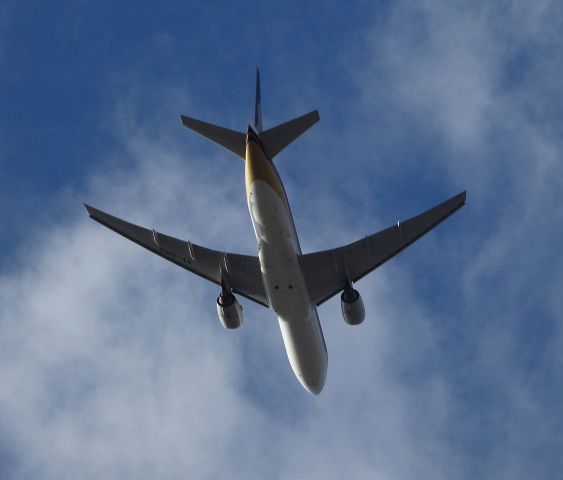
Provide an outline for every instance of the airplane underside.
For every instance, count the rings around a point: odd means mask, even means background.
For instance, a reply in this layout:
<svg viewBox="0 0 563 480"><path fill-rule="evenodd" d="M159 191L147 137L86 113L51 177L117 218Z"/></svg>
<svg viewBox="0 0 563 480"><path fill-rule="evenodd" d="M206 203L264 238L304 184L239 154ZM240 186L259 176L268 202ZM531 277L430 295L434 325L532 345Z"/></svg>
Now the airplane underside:
<svg viewBox="0 0 563 480"><path fill-rule="evenodd" d="M264 284L272 308L277 316L284 344L291 367L302 385L311 393L318 394L324 386L328 362L327 351L316 308L310 301L305 280L298 261L300 250L291 219L281 198L271 187L261 180L252 182L248 198L249 207L259 246L259 257Z"/></svg>
<svg viewBox="0 0 563 480"><path fill-rule="evenodd" d="M464 191L416 216L343 246L302 255L286 193L273 160L276 155L319 120L318 112L314 111L268 130L262 130L260 84L257 72L255 116L254 125L250 124L246 133L231 130L185 116L180 117L184 125L228 150L244 160L247 201L258 244L258 256L253 256L217 251L130 223L85 204L91 218L150 251L179 266L218 285L221 289L216 304L219 319L224 328L235 329L242 325L243 313L236 294L273 310L278 320L290 365L303 387L312 394L319 394L325 383L328 361L327 351L316 307L340 293L343 319L348 325L360 325L365 319L363 300L353 284L405 249L462 207L467 199Z"/></svg>

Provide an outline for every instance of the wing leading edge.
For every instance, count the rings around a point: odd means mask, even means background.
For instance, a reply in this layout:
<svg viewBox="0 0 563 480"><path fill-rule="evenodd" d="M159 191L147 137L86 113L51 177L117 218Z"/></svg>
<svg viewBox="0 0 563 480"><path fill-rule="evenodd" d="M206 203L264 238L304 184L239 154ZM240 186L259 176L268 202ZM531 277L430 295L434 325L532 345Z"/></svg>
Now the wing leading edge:
<svg viewBox="0 0 563 480"><path fill-rule="evenodd" d="M351 281L355 282L387 261L417 240L463 206L466 199L465 191L428 210L404 222L399 222L395 225L350 244L339 248L304 255L300 256L300 262L312 302L318 306L344 289L347 275Z"/></svg>
<svg viewBox="0 0 563 480"><path fill-rule="evenodd" d="M221 286L221 276L226 276L229 285L233 291L268 308L269 302L263 284L258 257L216 251L160 233L155 230L150 230L125 221L85 204L86 209L91 218L110 229L171 262L216 284Z"/></svg>

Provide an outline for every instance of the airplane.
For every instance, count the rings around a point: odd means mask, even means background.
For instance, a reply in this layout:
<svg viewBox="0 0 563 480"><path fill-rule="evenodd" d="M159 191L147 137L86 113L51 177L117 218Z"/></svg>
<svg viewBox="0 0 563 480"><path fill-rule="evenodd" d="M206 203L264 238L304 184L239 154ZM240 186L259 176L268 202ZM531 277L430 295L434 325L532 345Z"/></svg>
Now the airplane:
<svg viewBox="0 0 563 480"><path fill-rule="evenodd" d="M217 313L221 323L226 329L237 329L243 322L243 311L235 293L266 307L271 307L277 317L289 362L300 383L310 394L319 395L325 384L328 362L327 350L316 308L335 295L341 293L341 311L345 322L350 325L360 325L366 316L362 298L354 286L356 282L409 246L463 206L466 200L466 190L416 216L344 246L312 253L302 253L285 189L274 162L276 155L321 119L316 110L272 128L263 130L259 71L257 69L254 123L249 123L246 133L228 129L181 115L183 125L232 152L244 161L247 203L257 241L258 256L251 256L217 251L127 222L84 203L90 218L167 260L218 285L221 289L216 301Z"/></svg>

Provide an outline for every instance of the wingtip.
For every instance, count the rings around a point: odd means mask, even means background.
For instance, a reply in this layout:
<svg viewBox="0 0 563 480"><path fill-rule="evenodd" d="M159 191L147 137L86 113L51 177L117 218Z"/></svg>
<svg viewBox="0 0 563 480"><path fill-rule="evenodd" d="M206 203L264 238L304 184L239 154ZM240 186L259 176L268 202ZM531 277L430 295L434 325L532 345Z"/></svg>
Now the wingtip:
<svg viewBox="0 0 563 480"><path fill-rule="evenodd" d="M465 190L451 197L449 201L454 201L462 206L465 205L466 199L466 197L467 191Z"/></svg>
<svg viewBox="0 0 563 480"><path fill-rule="evenodd" d="M95 214L98 211L95 208L84 202L83 203L83 204L88 213L89 217L94 218Z"/></svg>
<svg viewBox="0 0 563 480"><path fill-rule="evenodd" d="M460 197L462 198L463 202L464 205L466 203L467 191L468 190L464 190L464 191L460 193Z"/></svg>
<svg viewBox="0 0 563 480"><path fill-rule="evenodd" d="M83 205L87 211L90 216L91 216L91 211L92 207L86 203L84 202L83 201Z"/></svg>

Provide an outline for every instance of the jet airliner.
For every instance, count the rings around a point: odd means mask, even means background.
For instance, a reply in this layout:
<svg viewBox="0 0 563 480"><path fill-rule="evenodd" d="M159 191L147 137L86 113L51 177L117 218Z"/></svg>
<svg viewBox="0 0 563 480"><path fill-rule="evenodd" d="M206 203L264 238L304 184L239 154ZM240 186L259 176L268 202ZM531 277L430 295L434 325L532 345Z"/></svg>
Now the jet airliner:
<svg viewBox="0 0 563 480"><path fill-rule="evenodd" d="M290 365L303 387L312 394L319 394L324 387L328 361L327 350L316 308L335 295L341 293L341 310L345 322L355 326L363 322L365 314L363 301L354 283L399 253L463 206L466 198L465 191L414 217L344 246L313 253L302 253L285 189L274 163L274 157L320 119L316 110L270 129L262 129L260 78L257 70L256 79L256 96L254 122L249 124L245 134L181 115L183 125L234 153L244 161L247 203L258 245L258 256L251 256L217 251L127 222L90 206L84 205L92 219L167 260L218 285L221 289L215 304L221 324L228 329L240 328L243 320L243 312L235 294L272 309L277 317Z"/></svg>

